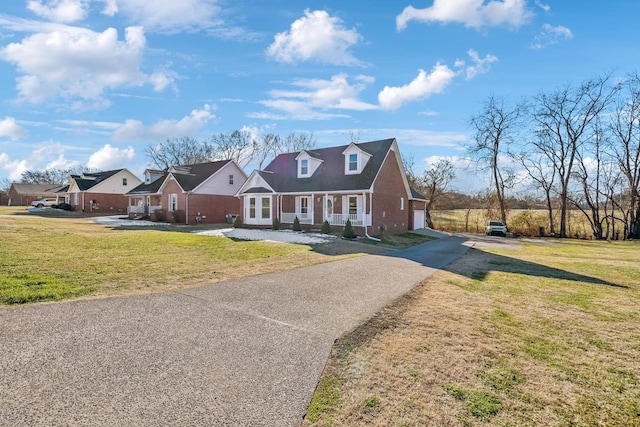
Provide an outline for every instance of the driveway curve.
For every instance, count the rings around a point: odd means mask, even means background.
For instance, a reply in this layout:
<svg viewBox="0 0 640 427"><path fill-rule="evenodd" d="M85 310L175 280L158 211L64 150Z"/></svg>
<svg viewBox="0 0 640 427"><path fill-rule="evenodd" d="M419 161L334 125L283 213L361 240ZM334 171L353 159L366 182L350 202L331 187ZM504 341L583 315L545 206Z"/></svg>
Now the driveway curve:
<svg viewBox="0 0 640 427"><path fill-rule="evenodd" d="M104 426L125 425L148 426L180 425L237 426L297 426L302 419L335 339L360 325L392 300L402 295L427 277L465 253L469 246L465 237L448 236L387 256L370 255L282 272L229 281L177 292L4 308L0 312L0 425L57 426Z"/></svg>

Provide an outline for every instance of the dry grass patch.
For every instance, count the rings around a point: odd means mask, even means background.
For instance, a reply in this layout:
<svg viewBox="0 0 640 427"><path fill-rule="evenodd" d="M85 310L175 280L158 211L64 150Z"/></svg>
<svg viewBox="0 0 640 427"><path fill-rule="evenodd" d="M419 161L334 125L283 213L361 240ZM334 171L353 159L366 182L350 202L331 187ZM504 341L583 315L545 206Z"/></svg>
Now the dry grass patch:
<svg viewBox="0 0 640 427"><path fill-rule="evenodd" d="M385 309L358 330L338 340L322 381L334 381L339 397L329 416L304 421L303 425L336 426L348 425L399 426L640 426L640 276L630 266L636 262L637 246L631 243L573 242L555 246L525 245L522 250L485 252L471 250L465 257L429 279ZM373 395L378 401L374 412L366 404Z"/></svg>

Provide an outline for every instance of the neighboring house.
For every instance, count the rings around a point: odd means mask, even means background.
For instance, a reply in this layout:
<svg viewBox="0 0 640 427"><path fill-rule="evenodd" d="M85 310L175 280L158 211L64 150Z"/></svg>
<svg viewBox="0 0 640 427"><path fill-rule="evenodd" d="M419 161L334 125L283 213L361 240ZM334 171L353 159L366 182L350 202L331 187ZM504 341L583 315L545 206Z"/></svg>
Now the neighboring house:
<svg viewBox="0 0 640 427"><path fill-rule="evenodd" d="M62 192L65 198L65 202L69 204L76 210L80 210L85 212L106 213L123 213L127 211L129 199L125 194L130 190L143 182L127 169L118 169L109 171L90 173L83 173L80 175L70 175L68 188Z"/></svg>
<svg viewBox="0 0 640 427"><path fill-rule="evenodd" d="M209 223L222 223L228 221L229 217L239 215L241 207L239 200L235 195L248 176L234 160L219 161L188 165L174 166L164 171L153 170L149 169L145 171L145 182L128 192L129 202L128 212L131 218L148 217L153 220L176 222L186 224Z"/></svg>
<svg viewBox="0 0 640 427"><path fill-rule="evenodd" d="M12 183L8 192L8 199L6 202L7 205L22 206L30 206L33 201L39 200L45 198L56 198L60 195L57 192L63 187L59 184L36 184L16 183Z"/></svg>
<svg viewBox="0 0 640 427"><path fill-rule="evenodd" d="M302 226L308 228L319 228L325 220L332 226L344 227L348 219L358 234L400 233L413 229L424 228L426 200L409 187L396 140L388 139L377 141L351 144L343 146L310 150L278 155L263 171L254 171L237 194L242 200L243 211L242 215L243 223L249 226L271 226L276 217L283 224L292 224L297 217Z"/></svg>

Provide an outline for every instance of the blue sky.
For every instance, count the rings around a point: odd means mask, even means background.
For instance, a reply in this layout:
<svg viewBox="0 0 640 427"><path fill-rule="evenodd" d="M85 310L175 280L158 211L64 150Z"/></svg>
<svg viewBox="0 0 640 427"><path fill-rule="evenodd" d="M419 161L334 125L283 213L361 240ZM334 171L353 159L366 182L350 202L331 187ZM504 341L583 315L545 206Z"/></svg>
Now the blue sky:
<svg viewBox="0 0 640 427"><path fill-rule="evenodd" d="M352 134L364 141L396 137L403 157L412 157L418 174L439 158L449 158L459 167L455 188L462 191L481 190L486 181L472 173L463 147L472 135L467 123L491 93L513 101L610 72L616 77L638 69L640 4L637 0L585 1L478 0L362 1L134 0L16 0L0 5L0 179L16 180L24 170L86 166L104 170L125 167L140 176L148 163L143 151L148 145L183 136L204 139L211 134L243 129L255 134L313 132L319 147L347 144Z"/></svg>

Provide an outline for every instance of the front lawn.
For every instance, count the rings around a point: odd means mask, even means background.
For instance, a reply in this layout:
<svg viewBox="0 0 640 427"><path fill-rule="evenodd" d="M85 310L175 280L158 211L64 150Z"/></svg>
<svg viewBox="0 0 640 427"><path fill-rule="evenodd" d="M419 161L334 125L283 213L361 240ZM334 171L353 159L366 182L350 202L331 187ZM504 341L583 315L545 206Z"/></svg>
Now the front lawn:
<svg viewBox="0 0 640 427"><path fill-rule="evenodd" d="M48 210L42 214L31 214L23 207L0 207L0 304L13 304L73 298L90 294L98 296L167 291L251 275L283 270L330 261L337 258L314 251L310 246L270 242L234 241L224 237L201 236L191 233L188 227L161 226L143 229L115 229L91 223L82 215L66 214Z"/></svg>
<svg viewBox="0 0 640 427"><path fill-rule="evenodd" d="M429 279L385 309L356 331L338 340L302 426L614 426L625 427L640 426L640 274L637 242L617 242L556 240L551 244L528 244L519 249L482 251L472 249L467 255Z"/></svg>

